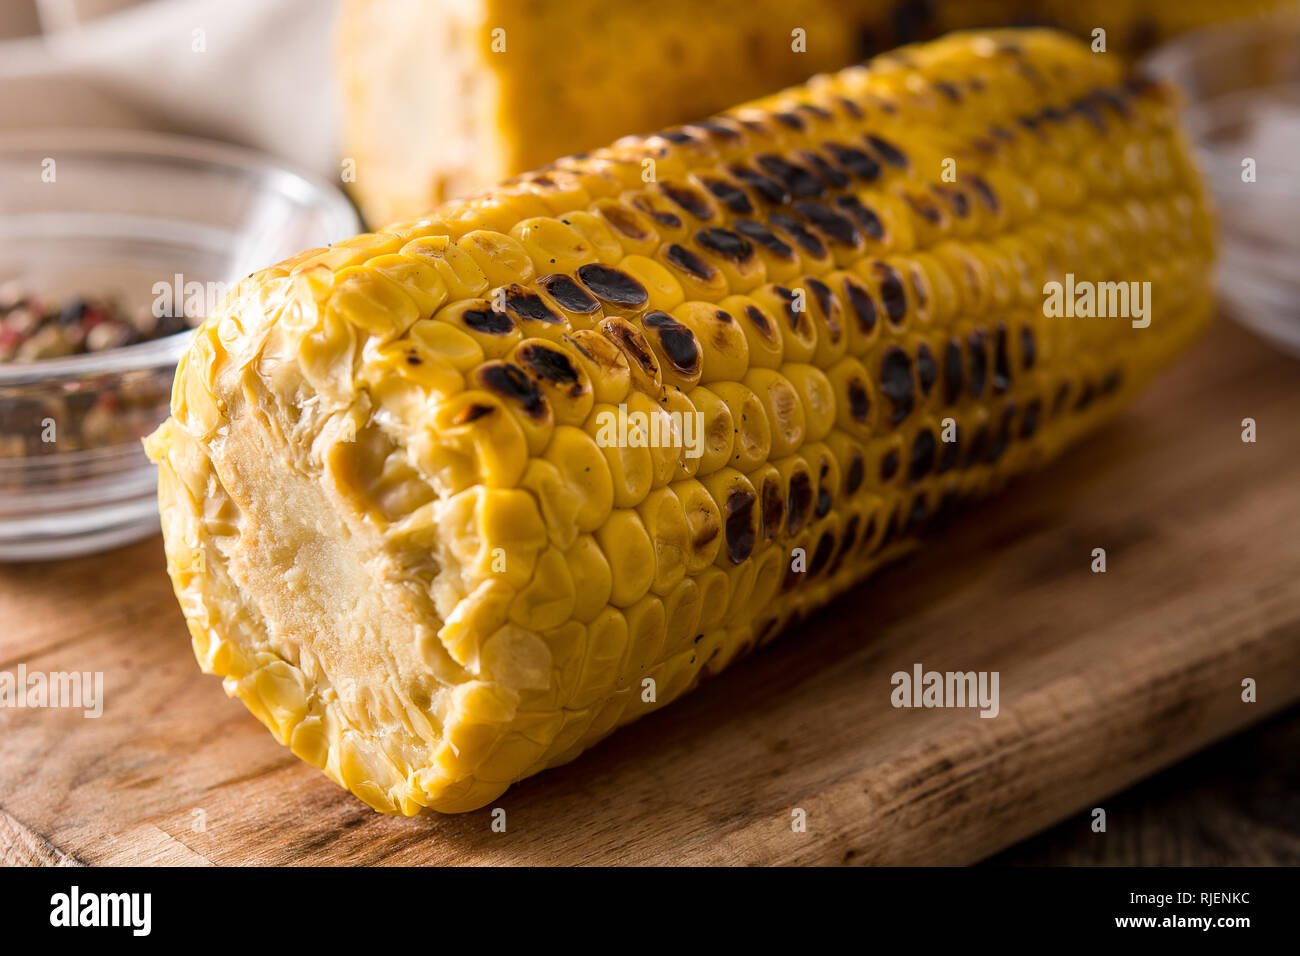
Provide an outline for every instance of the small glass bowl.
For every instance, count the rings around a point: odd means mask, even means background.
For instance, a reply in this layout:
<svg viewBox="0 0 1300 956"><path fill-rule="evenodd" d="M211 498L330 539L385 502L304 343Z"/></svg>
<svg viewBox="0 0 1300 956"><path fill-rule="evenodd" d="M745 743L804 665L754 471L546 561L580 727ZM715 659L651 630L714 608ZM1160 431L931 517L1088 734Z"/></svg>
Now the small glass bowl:
<svg viewBox="0 0 1300 956"><path fill-rule="evenodd" d="M1186 94L1185 120L1201 159L1216 202L1221 244L1217 280L1226 313L1283 349L1300 357L1300 164L1295 160L1300 151L1300 16L1285 14L1223 23L1187 34L1157 49L1143 63L1148 72L1176 83ZM1254 160L1254 182L1243 178L1245 160Z"/></svg>
<svg viewBox="0 0 1300 956"><path fill-rule="evenodd" d="M334 187L252 152L222 144L158 134L110 130L41 130L0 136L0 286L15 281L24 292L54 303L76 297L115 298L126 311L185 309L192 323L237 279L306 248L326 245L361 231L351 204ZM138 344L100 352L22 362L0 362L0 561L39 560L90 553L144 537L157 531L156 470L144 455L139 441L166 417L174 371L192 335L186 331Z"/></svg>

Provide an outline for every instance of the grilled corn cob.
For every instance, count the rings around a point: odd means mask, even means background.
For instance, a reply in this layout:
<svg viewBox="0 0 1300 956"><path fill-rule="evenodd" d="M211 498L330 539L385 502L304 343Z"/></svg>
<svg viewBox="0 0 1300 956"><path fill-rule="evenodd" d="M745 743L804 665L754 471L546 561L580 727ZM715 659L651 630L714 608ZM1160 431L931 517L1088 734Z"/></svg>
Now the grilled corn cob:
<svg viewBox="0 0 1300 956"><path fill-rule="evenodd" d="M355 166L351 187L370 225L418 215L445 199L463 195L572 152L604 145L617 137L697 118L903 43L934 36L949 29L1037 24L1061 26L1090 39L1093 29L1105 28L1111 54L1133 53L1180 30L1238 16L1300 7L1299 0L951 0L711 0L705 12L696 0L657 0L653 3L612 3L608 0L457 0L344 0L338 35L338 63L342 81L343 152Z"/></svg>
<svg viewBox="0 0 1300 956"><path fill-rule="evenodd" d="M147 442L158 465L168 567L201 663L298 755L382 812L467 811L495 799L512 781L571 759L614 728L674 699L907 548L957 507L1039 463L1112 414L1208 321L1212 227L1204 193L1164 87L1121 77L1115 62L1056 32L1033 30L957 35L894 53L697 123L564 160L422 218L298 256L246 279L201 328L177 375L171 417ZM1045 282L1080 281L1150 282L1148 328L1124 318L1049 318ZM659 442L612 438L604 427L621 412ZM693 421L700 421L698 455L682 448Z"/></svg>

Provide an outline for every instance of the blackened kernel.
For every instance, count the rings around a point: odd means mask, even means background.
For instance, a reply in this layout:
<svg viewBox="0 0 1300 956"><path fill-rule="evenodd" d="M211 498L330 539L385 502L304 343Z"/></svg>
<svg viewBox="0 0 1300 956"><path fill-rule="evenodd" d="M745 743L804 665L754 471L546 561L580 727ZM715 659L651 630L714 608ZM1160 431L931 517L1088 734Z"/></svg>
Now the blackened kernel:
<svg viewBox="0 0 1300 956"><path fill-rule="evenodd" d="M624 272L595 263L587 263L578 268L578 276L587 288L599 298L620 306L637 307L644 305L648 300L648 295L644 287L636 280Z"/></svg>
<svg viewBox="0 0 1300 956"><path fill-rule="evenodd" d="M808 577L816 577L828 564L835 551L835 538L829 531L823 533L819 539L808 566Z"/></svg>
<svg viewBox="0 0 1300 956"><path fill-rule="evenodd" d="M551 274L539 278L538 283L562 308L568 311L581 314L593 313L599 309L599 303L570 277L563 274Z"/></svg>
<svg viewBox="0 0 1300 956"><path fill-rule="evenodd" d="M749 215L753 213L754 208L748 196L742 189L723 179L708 179L703 181L704 186L712 195L732 212L739 215Z"/></svg>
<svg viewBox="0 0 1300 956"><path fill-rule="evenodd" d="M548 307L541 296L516 285L506 287L504 299L505 311L516 319L537 321L549 324L558 324L564 320Z"/></svg>
<svg viewBox="0 0 1300 956"><path fill-rule="evenodd" d="M660 189L664 195L681 208L691 215L700 220L707 221L713 218L713 210L700 194L691 188L670 183L660 183Z"/></svg>
<svg viewBox="0 0 1300 956"><path fill-rule="evenodd" d="M757 157L758 164L765 172L781 181L795 198L815 198L821 196L825 190L823 184L808 170L781 157L773 154L764 154Z"/></svg>
<svg viewBox="0 0 1300 956"><path fill-rule="evenodd" d="M834 304L832 292L828 286L820 280L812 277L805 277L803 283L811 292L823 316L829 318L833 315L832 311ZM838 324L834 330L838 332ZM838 341L838 334L834 337Z"/></svg>
<svg viewBox="0 0 1300 956"><path fill-rule="evenodd" d="M904 153L891 143L877 136L870 134L866 136L866 141L871 148L884 162L897 168L906 168L909 163Z"/></svg>
<svg viewBox="0 0 1300 956"><path fill-rule="evenodd" d="M793 208L801 216L833 240L847 246L857 246L861 241L861 237L857 229L849 219L819 203L805 200L795 202Z"/></svg>
<svg viewBox="0 0 1300 956"><path fill-rule="evenodd" d="M834 563L831 569L831 574L837 573L841 563L856 543L860 524L860 515L853 513L845 524L844 530Z"/></svg>
<svg viewBox="0 0 1300 956"><path fill-rule="evenodd" d="M749 305L744 308L746 316L764 338L774 342L776 336L775 331L764 312L756 306Z"/></svg>
<svg viewBox="0 0 1300 956"><path fill-rule="evenodd" d="M882 261L877 261L872 268L879 284L882 301L888 319L896 326L901 326L907 314L907 301L902 278L896 269Z"/></svg>
<svg viewBox="0 0 1300 956"><path fill-rule="evenodd" d="M877 180L881 174L881 167L879 162L867 153L855 148L827 142L823 147L839 165L848 170L851 174L860 179L869 182Z"/></svg>
<svg viewBox="0 0 1300 956"><path fill-rule="evenodd" d="M960 103L962 99L961 91L953 83L946 81L935 81L932 86L954 103Z"/></svg>
<svg viewBox="0 0 1300 956"><path fill-rule="evenodd" d="M922 395L929 396L938 378L938 368L932 352L927 344L923 342L918 346L916 359L918 382Z"/></svg>
<svg viewBox="0 0 1300 956"><path fill-rule="evenodd" d="M686 376L699 370L701 359L699 347L693 332L670 315L660 311L653 311L646 314L641 323L656 334L665 355L676 371Z"/></svg>
<svg viewBox="0 0 1300 956"><path fill-rule="evenodd" d="M1108 128L1100 110L1094 101L1086 96L1076 100L1070 104L1070 109L1082 116L1100 133L1106 133Z"/></svg>
<svg viewBox="0 0 1300 956"><path fill-rule="evenodd" d="M1094 386L1091 382L1086 382L1081 390L1079 395L1075 402L1073 407L1075 411L1082 411L1088 408L1092 403L1096 396L1096 390Z"/></svg>
<svg viewBox="0 0 1300 956"><path fill-rule="evenodd" d="M788 534L795 535L803 528L813 503L813 492L811 478L806 472L798 471L791 474L787 496L786 517Z"/></svg>
<svg viewBox="0 0 1300 956"><path fill-rule="evenodd" d="M804 151L800 153L800 158L815 170L817 174L826 184L835 189L844 189L850 185L850 180L844 173L830 165L819 155L811 151Z"/></svg>
<svg viewBox="0 0 1300 956"><path fill-rule="evenodd" d="M1004 408L999 426L994 432L994 436L985 453L984 459L988 464L993 464L1000 460L1010 443L1011 439L1011 426L1016 410L1015 403L1011 402Z"/></svg>
<svg viewBox="0 0 1300 956"><path fill-rule="evenodd" d="M780 482L775 477L764 481L761 490L761 511L765 539L771 540L777 537L785 520L785 503L781 493Z"/></svg>
<svg viewBox="0 0 1300 956"><path fill-rule="evenodd" d="M816 514L819 518L824 517L830 512L833 502L831 492L824 485L818 489L817 498Z"/></svg>
<svg viewBox="0 0 1300 956"><path fill-rule="evenodd" d="M908 478L911 483L917 483L930 473L934 466L936 444L933 432L927 428L919 431L915 437L912 447L909 465Z"/></svg>
<svg viewBox="0 0 1300 956"><path fill-rule="evenodd" d="M964 191L956 187L949 186L945 188L935 187L934 191L947 201L953 212L959 218L967 218L970 213L970 200Z"/></svg>
<svg viewBox="0 0 1300 956"><path fill-rule="evenodd" d="M945 347L944 390L944 398L945 404L950 405L956 403L960 396L962 390L964 378L963 367L963 357L960 342L955 339L950 339Z"/></svg>
<svg viewBox="0 0 1300 956"><path fill-rule="evenodd" d="M837 102L841 109L853 119L858 120L862 119L865 114L859 105L852 100L846 97L838 97Z"/></svg>
<svg viewBox="0 0 1300 956"><path fill-rule="evenodd" d="M681 228L683 224L682 219L671 211L658 208L642 198L637 198L632 202L635 206L658 223L673 229Z"/></svg>
<svg viewBox="0 0 1300 956"><path fill-rule="evenodd" d="M994 394L1003 394L1010 388L1011 382L1010 362L1008 353L1007 330L1004 324L998 324L995 334L994 369L992 383Z"/></svg>
<svg viewBox="0 0 1300 956"><path fill-rule="evenodd" d="M974 189L981 200L990 212L996 215L1000 208L1000 203L991 187L982 176L967 176L967 180Z"/></svg>
<svg viewBox="0 0 1300 956"><path fill-rule="evenodd" d="M656 135L673 143L679 145L689 144L694 142L694 137L689 133L681 129L669 129L660 131Z"/></svg>
<svg viewBox="0 0 1300 956"><path fill-rule="evenodd" d="M845 279L844 288L846 296L864 335L870 335L875 327L877 319L877 309L874 301L863 287L851 279Z"/></svg>
<svg viewBox="0 0 1300 956"><path fill-rule="evenodd" d="M742 262L749 259L753 253L753 244L741 235L730 230L713 227L699 229L695 235L696 241L703 247L733 261Z"/></svg>
<svg viewBox="0 0 1300 956"><path fill-rule="evenodd" d="M833 118L831 113L814 103L804 102L796 105L796 109L815 117L824 121L829 121Z"/></svg>
<svg viewBox="0 0 1300 956"><path fill-rule="evenodd" d="M880 478L883 483L889 483L897 476L901 462L901 457L897 449L890 448L881 459L880 466Z"/></svg>
<svg viewBox="0 0 1300 956"><path fill-rule="evenodd" d="M706 119L689 124L689 128L701 128L718 139L734 141L740 138L740 133L716 120Z"/></svg>
<svg viewBox="0 0 1300 956"><path fill-rule="evenodd" d="M877 241L883 240L885 231L883 223L875 211L865 205L854 195L839 196L835 201L835 205L852 217L868 238Z"/></svg>
<svg viewBox="0 0 1300 956"><path fill-rule="evenodd" d="M511 363L498 363L481 366L477 374L478 381L483 387L515 402L520 405L525 414L534 419L543 419L548 409L544 398L537 384L519 367Z"/></svg>
<svg viewBox="0 0 1300 956"><path fill-rule="evenodd" d="M864 425L868 420L870 411L870 400L864 384L856 378L849 381L847 386L848 394L848 407L853 420Z"/></svg>
<svg viewBox="0 0 1300 956"><path fill-rule="evenodd" d="M852 456L845 480L847 493L851 495L857 492L865 479L865 463L862 454L855 450Z"/></svg>
<svg viewBox="0 0 1300 956"><path fill-rule="evenodd" d="M789 203L792 197L782 184L777 180L757 172L742 165L730 166L730 172L738 179L755 190L768 203L779 206Z"/></svg>
<svg viewBox="0 0 1300 956"><path fill-rule="evenodd" d="M759 222L744 219L733 222L733 228L747 238L755 242L780 258L791 259L795 257L795 250L774 233L770 228Z"/></svg>
<svg viewBox="0 0 1300 956"><path fill-rule="evenodd" d="M665 259L673 266L703 281L708 281L716 275L716 270L692 251L676 243L671 243L665 251Z"/></svg>
<svg viewBox="0 0 1300 956"><path fill-rule="evenodd" d="M618 346L630 362L634 362L647 374L653 377L658 373L658 364L639 330L620 319L606 319L599 324L600 331Z"/></svg>
<svg viewBox="0 0 1300 956"><path fill-rule="evenodd" d="M1022 440L1031 439L1037 431L1041 407L1041 399L1035 398L1027 402L1021 421L1019 436Z"/></svg>
<svg viewBox="0 0 1300 956"><path fill-rule="evenodd" d="M496 410L493 406L479 403L471 403L461 410L453 419L452 423L457 426L470 424L492 413Z"/></svg>
<svg viewBox="0 0 1300 956"><path fill-rule="evenodd" d="M520 365L541 379L560 385L574 386L574 394L581 392L580 374L570 359L563 351L540 343L527 343L518 349L515 356Z"/></svg>
<svg viewBox="0 0 1300 956"><path fill-rule="evenodd" d="M927 199L922 198L909 193L904 193L903 198L911 210L933 226L938 227L942 225L944 220L942 211Z"/></svg>
<svg viewBox="0 0 1300 956"><path fill-rule="evenodd" d="M1034 367L1036 360L1036 345L1034 335L1030 326L1022 324L1020 331L1022 362L1024 370L1029 370Z"/></svg>
<svg viewBox="0 0 1300 956"><path fill-rule="evenodd" d="M898 425L912 412L915 403L914 384L910 358L905 351L897 346L890 346L886 351L881 361L881 390L893 406L890 418L892 424Z"/></svg>
<svg viewBox="0 0 1300 956"><path fill-rule="evenodd" d="M796 114L789 112L775 112L771 114L773 119L785 126L791 129L802 132L805 128L804 120Z"/></svg>
<svg viewBox="0 0 1300 956"><path fill-rule="evenodd" d="M781 213L774 213L768 217L771 224L780 228L790 236L804 250L815 257L820 258L826 256L826 249L824 243L798 220L791 216Z"/></svg>
<svg viewBox="0 0 1300 956"><path fill-rule="evenodd" d="M600 214L612 227L630 238L637 240L644 240L648 238L648 234L641 226L634 215L630 212L616 205L600 207Z"/></svg>
<svg viewBox="0 0 1300 956"><path fill-rule="evenodd" d="M988 360L984 334L979 330L975 330L970 333L968 346L970 357L970 396L975 399L982 398L986 382Z"/></svg>
<svg viewBox="0 0 1300 956"><path fill-rule="evenodd" d="M506 314L484 309L469 309L462 313L461 319L467 327L477 332L492 335L503 335L508 334L516 328L514 321Z"/></svg>
<svg viewBox="0 0 1300 956"><path fill-rule="evenodd" d="M1064 409L1070 393L1070 386L1068 382L1062 382L1059 386L1053 399L1052 412L1053 416L1060 414Z"/></svg>
<svg viewBox="0 0 1300 956"><path fill-rule="evenodd" d="M726 513L725 525L728 554L733 564L739 564L749 558L755 545L754 518L755 493L744 489L733 489L728 495L725 507Z"/></svg>
<svg viewBox="0 0 1300 956"><path fill-rule="evenodd" d="M1095 89L1089 94L1090 98L1107 106L1122 118L1129 118L1132 114L1132 110L1124 95L1114 89Z"/></svg>

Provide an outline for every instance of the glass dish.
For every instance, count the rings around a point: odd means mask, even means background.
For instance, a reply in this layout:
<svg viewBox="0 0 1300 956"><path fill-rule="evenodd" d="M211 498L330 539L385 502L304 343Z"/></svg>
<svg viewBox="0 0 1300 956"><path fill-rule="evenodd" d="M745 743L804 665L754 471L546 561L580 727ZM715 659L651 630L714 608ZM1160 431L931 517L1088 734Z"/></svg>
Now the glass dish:
<svg viewBox="0 0 1300 956"><path fill-rule="evenodd" d="M45 130L0 135L0 287L14 281L26 292L54 302L80 296L114 296L127 310L183 308L187 297L192 318L200 317L222 290L249 273L302 250L353 236L361 227L351 204L332 186L247 150L204 141L135 131ZM144 537L157 531L156 470L145 458L139 441L166 416L173 373L192 333L188 331L104 352L0 364L0 561L47 559L89 553ZM167 298L179 286L182 301Z"/></svg>
<svg viewBox="0 0 1300 956"><path fill-rule="evenodd" d="M1300 154L1300 16L1282 15L1225 23L1187 34L1154 51L1143 64L1150 73L1174 81L1187 94L1185 117L1211 185L1217 207L1221 244L1217 278L1224 310L1235 319L1288 352L1300 356L1300 166L1295 158Z"/></svg>

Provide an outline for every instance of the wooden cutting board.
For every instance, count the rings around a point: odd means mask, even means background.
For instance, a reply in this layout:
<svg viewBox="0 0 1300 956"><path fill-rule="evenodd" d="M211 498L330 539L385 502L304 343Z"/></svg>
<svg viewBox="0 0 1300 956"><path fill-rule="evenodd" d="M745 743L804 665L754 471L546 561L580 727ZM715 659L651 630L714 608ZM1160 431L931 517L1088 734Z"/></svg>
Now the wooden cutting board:
<svg viewBox="0 0 1300 956"><path fill-rule="evenodd" d="M1108 796L1192 752L1300 701L1300 367L1224 321L1120 421L966 518L915 556L870 580L780 641L673 705L621 731L574 763L519 784L494 804L506 811L506 833L493 832L491 809L452 817L405 819L380 817L288 753L212 678L199 674L165 575L160 538L88 559L0 568L0 671L104 671L105 707L98 720L67 710L0 709L0 851L5 862L164 863L963 863L980 859L1058 821L1086 829ZM972 710L892 708L890 675L918 664L933 670L998 670L1001 714L984 720ZM1119 813L1098 840L1137 825ZM1258 443L1240 441L1245 416L1258 422ZM1107 573L1089 570L1096 546L1107 549ZM1257 681L1258 701L1242 702L1242 679ZM807 832L791 828L795 808L806 812Z"/></svg>

